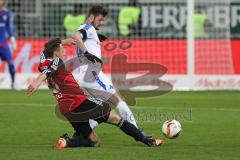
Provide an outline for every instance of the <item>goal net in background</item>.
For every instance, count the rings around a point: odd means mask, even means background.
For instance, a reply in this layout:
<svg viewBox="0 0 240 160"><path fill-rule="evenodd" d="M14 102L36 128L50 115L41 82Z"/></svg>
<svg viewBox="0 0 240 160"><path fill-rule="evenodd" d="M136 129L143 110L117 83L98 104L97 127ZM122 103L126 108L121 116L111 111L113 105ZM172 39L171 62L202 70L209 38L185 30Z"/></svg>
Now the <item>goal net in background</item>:
<svg viewBox="0 0 240 160"><path fill-rule="evenodd" d="M146 1L142 0L120 0L115 2L108 0L99 0L98 3L102 4L109 12L108 18L106 24L99 32L106 35L110 38L102 44L102 57L105 63L103 70L110 76L113 72L111 70L114 64L114 73L121 74L127 67L119 63L112 64L112 60L119 54L124 54L127 58L127 62L132 63L138 63L134 66L137 68L143 63L154 63L164 65L167 69L167 73L161 78L172 83L175 89L240 89L240 41L238 40L240 36L240 0L150 0ZM62 38L70 36L75 26L77 21L70 18L74 14L79 15L79 26L82 22L92 4L97 2L93 0L43 0L39 1L35 0L7 0L7 6L12 12L14 27L18 45L18 49L13 53L17 74L16 80L25 88L26 86L38 72L37 67L39 60L39 55L45 42L51 38L60 37ZM0 88L10 88L10 80L6 63L0 62ZM75 55L75 48L67 48L68 58ZM114 80L120 88L123 83L126 88L127 84L118 80ZM153 73L160 74L158 68L153 69ZM136 75L139 72L130 74Z"/></svg>

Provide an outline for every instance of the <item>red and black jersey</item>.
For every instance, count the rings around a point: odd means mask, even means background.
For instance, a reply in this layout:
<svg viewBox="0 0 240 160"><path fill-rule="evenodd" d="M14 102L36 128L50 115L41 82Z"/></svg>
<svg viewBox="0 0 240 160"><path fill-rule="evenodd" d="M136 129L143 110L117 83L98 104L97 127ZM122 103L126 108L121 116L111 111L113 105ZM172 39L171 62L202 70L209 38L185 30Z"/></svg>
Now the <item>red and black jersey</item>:
<svg viewBox="0 0 240 160"><path fill-rule="evenodd" d="M72 111L82 104L87 98L87 97L81 89L71 73L71 72L67 71L62 60L58 58L54 59L45 59L43 53L41 56L40 63L38 68L40 72L45 73L46 73L48 77L47 79L47 83L50 90L52 90L53 94L56 98L58 102L60 109L60 111L64 114L68 112Z"/></svg>

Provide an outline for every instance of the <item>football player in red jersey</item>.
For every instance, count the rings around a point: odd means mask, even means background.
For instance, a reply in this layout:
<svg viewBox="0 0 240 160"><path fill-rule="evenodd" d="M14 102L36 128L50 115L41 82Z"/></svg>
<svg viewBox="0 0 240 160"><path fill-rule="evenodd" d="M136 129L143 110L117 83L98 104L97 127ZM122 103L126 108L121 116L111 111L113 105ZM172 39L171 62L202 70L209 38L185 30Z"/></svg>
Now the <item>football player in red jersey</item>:
<svg viewBox="0 0 240 160"><path fill-rule="evenodd" d="M92 130L89 123L89 119L92 119L100 123L104 122L118 126L123 132L132 137L137 141L140 141L148 146L153 147L161 145L164 142L160 139L151 138L151 139L145 137L140 130L135 127L134 125L123 119L113 110L109 106L107 103L104 103L92 98L87 97L81 89L71 73L63 62L63 58L65 54L65 50L62 44L66 44L66 41L62 41L60 38L49 40L45 45L45 48L41 56L42 56L41 61L39 67L39 71L41 72L35 81L28 86L27 93L28 95L32 95L38 88L43 81L47 80L48 87L52 90L53 94L57 100L59 108L61 112L67 119L71 124L75 131L75 135L73 138L69 138L67 135L63 135L55 146L57 148L75 147L84 146L99 146L100 142L98 137L96 135ZM86 58L91 61L99 61L97 57L86 54ZM82 42L76 39L77 46L81 48Z"/></svg>

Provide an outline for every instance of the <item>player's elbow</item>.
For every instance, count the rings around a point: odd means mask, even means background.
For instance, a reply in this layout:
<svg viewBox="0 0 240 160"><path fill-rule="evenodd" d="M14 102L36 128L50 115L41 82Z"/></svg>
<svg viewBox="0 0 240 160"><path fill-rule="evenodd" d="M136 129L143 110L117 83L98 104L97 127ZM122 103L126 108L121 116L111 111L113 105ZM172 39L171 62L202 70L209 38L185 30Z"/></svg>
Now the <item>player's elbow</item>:
<svg viewBox="0 0 240 160"><path fill-rule="evenodd" d="M87 39L87 33L85 29L81 29L79 30L74 34L73 38L77 39L75 40L80 39L84 41Z"/></svg>
<svg viewBox="0 0 240 160"><path fill-rule="evenodd" d="M82 37L80 33L79 32L75 32L72 37L74 40L80 40L81 42L82 38Z"/></svg>

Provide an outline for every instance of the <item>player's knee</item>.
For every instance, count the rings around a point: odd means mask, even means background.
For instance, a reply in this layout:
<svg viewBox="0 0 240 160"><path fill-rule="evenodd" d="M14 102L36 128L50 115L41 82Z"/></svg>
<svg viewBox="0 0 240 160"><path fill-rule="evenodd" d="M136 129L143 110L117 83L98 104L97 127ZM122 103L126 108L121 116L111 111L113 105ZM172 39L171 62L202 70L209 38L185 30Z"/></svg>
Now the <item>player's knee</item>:
<svg viewBox="0 0 240 160"><path fill-rule="evenodd" d="M120 122L121 118L116 112L117 111L111 110L109 117L107 121L109 123L116 125Z"/></svg>
<svg viewBox="0 0 240 160"><path fill-rule="evenodd" d="M114 104L117 105L121 100L122 102L122 99L120 95L116 92L116 93L111 96L108 101L109 101Z"/></svg>
<svg viewBox="0 0 240 160"><path fill-rule="evenodd" d="M12 60L8 60L6 61L9 66L14 66L14 61Z"/></svg>

